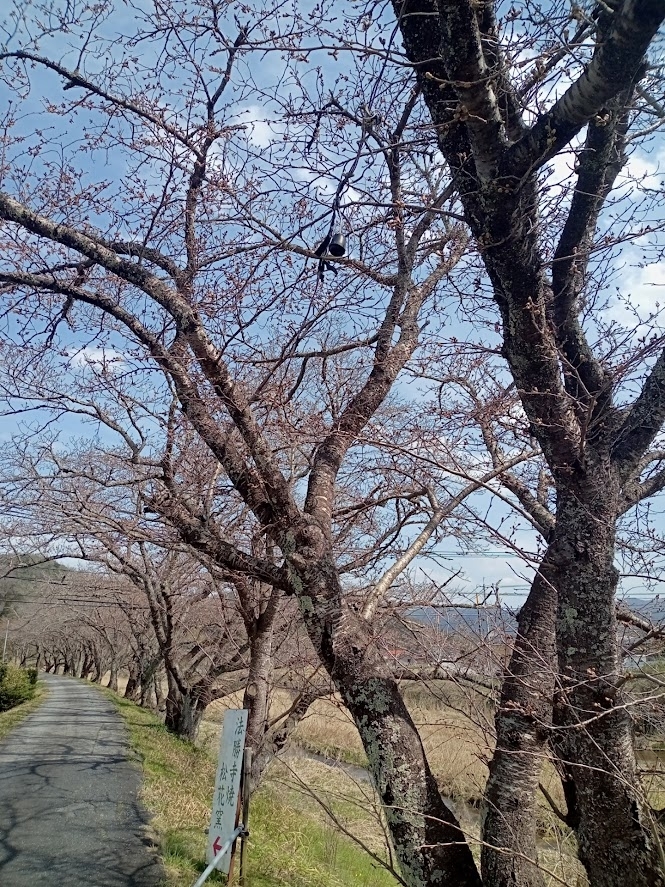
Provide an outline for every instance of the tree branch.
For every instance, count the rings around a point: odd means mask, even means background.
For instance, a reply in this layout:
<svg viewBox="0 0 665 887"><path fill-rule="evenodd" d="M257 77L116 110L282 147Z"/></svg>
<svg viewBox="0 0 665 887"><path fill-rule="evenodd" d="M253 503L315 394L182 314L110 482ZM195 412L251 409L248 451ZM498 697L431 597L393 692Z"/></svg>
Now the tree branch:
<svg viewBox="0 0 665 887"><path fill-rule="evenodd" d="M614 97L629 86L635 77L652 40L665 17L665 0L623 0L612 14L612 20L606 37L597 44L593 57L583 74L575 81L549 111L542 115L525 135L507 151L502 164L504 175L521 179L529 171L538 168L554 156Z"/></svg>
<svg viewBox="0 0 665 887"><path fill-rule="evenodd" d="M628 477L637 467L646 450L655 438L665 421L665 349L660 355L648 376L640 393L635 401L622 425L617 430L611 450L614 458L624 479Z"/></svg>

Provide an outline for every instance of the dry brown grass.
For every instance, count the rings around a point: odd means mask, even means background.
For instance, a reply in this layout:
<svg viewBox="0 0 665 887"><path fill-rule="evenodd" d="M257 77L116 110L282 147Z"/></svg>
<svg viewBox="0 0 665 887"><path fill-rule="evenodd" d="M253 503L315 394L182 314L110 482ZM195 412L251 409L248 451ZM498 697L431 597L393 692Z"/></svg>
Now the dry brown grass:
<svg viewBox="0 0 665 887"><path fill-rule="evenodd" d="M445 795L453 799L476 803L482 796L488 775L488 762L493 752L493 711L486 697L474 689L445 686L443 681L431 685L406 685L405 699L420 733L432 769ZM350 715L339 698L316 700L293 735L293 742L298 746L333 760L364 767L367 761L359 734ZM199 744L215 754L221 723L225 709L240 707L242 694L236 693L214 703L209 708L201 728ZM288 709L292 701L292 694L283 690L275 690L271 702L271 718ZM563 804L558 777L549 763L545 761L543 780L550 793Z"/></svg>
<svg viewBox="0 0 665 887"><path fill-rule="evenodd" d="M337 697L316 701L293 735L296 748L271 770L270 781L282 784L290 805L320 817L322 825L331 822L330 815L338 817L340 826L357 835L368 848L382 851L386 844L385 828L378 798L368 783L356 779L341 767L332 767L297 754L298 747L340 762L362 767L367 763L358 732L348 712ZM487 697L474 688L454 686L448 682L438 681L428 685L407 683L404 687L405 699L421 735L429 761L445 796L453 801L457 815L474 851L478 856L480 823L477 806L483 794L488 775L488 762L493 751L493 709ZM539 799L538 829L542 838L540 856L548 887L585 884L583 873L575 854L575 842L542 795ZM211 750L216 748L224 709L240 705L240 696L236 694L214 704L202 729L202 740ZM542 782L560 807L564 807L560 781L552 765L544 760ZM290 693L278 690L273 693L271 712L273 716L287 709L293 699Z"/></svg>

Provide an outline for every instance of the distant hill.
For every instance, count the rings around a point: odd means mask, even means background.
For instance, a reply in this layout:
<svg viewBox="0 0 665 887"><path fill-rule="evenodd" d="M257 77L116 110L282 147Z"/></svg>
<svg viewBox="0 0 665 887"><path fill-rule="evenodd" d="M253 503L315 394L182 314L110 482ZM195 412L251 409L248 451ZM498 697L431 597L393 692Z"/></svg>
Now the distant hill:
<svg viewBox="0 0 665 887"><path fill-rule="evenodd" d="M464 630L485 636L491 631L496 629L513 634L516 629L516 624L513 610L495 605L473 608L451 605L439 606L417 607L409 609L406 613L407 617L421 623L435 628L444 633L453 633Z"/></svg>
<svg viewBox="0 0 665 887"><path fill-rule="evenodd" d="M634 612L655 623L660 623L665 621L665 599L660 594L649 599L630 596L621 599L620 603Z"/></svg>
<svg viewBox="0 0 665 887"><path fill-rule="evenodd" d="M471 632L485 636L494 629L500 629L514 635L516 628L515 614L519 608L510 608L494 605L476 608L449 605L445 606L414 607L406 611L406 616L414 621L436 628L444 633L454 633L464 629ZM658 596L648 599L629 596L620 600L623 606L656 624L665 622L665 598Z"/></svg>

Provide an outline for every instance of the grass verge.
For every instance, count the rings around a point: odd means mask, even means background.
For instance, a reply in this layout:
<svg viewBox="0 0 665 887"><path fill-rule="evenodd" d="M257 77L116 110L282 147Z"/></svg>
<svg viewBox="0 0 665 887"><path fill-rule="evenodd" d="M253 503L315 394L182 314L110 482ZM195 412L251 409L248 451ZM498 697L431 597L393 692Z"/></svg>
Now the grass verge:
<svg viewBox="0 0 665 887"><path fill-rule="evenodd" d="M35 696L31 699L7 711L0 713L0 739L4 738L17 725L26 717L38 708L41 703L45 700L48 692L44 684L40 681L36 686Z"/></svg>
<svg viewBox="0 0 665 887"><path fill-rule="evenodd" d="M278 771L277 778L268 781L252 800L246 887L346 887L351 884L361 887L396 887L396 880L350 840L339 833L332 822L317 814L309 815L303 803L297 803L297 785L285 785L283 773ZM153 714L106 690L129 728L132 746L141 763L144 774L142 800L151 815L167 875L167 887L190 887L204 867L205 832L209 819L215 771L215 763L206 752L173 736ZM208 883L224 883L223 876L214 874Z"/></svg>

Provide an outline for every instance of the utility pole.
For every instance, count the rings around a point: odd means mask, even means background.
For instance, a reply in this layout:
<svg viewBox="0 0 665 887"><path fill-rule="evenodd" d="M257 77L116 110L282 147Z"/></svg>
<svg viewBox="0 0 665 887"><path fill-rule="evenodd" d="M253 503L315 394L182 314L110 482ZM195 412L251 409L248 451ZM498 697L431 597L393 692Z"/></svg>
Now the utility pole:
<svg viewBox="0 0 665 887"><path fill-rule="evenodd" d="M4 641L2 657L2 662L4 665L6 658L6 653L8 642L8 635L10 624L10 620L8 615L6 617L7 621L6 626ZM16 610L11 606L7 608L7 614L10 610L14 610L14 614L16 615Z"/></svg>
<svg viewBox="0 0 665 887"><path fill-rule="evenodd" d="M4 663L6 658L6 653L8 638L9 624L9 620L7 620L3 649L2 659L2 663Z"/></svg>

